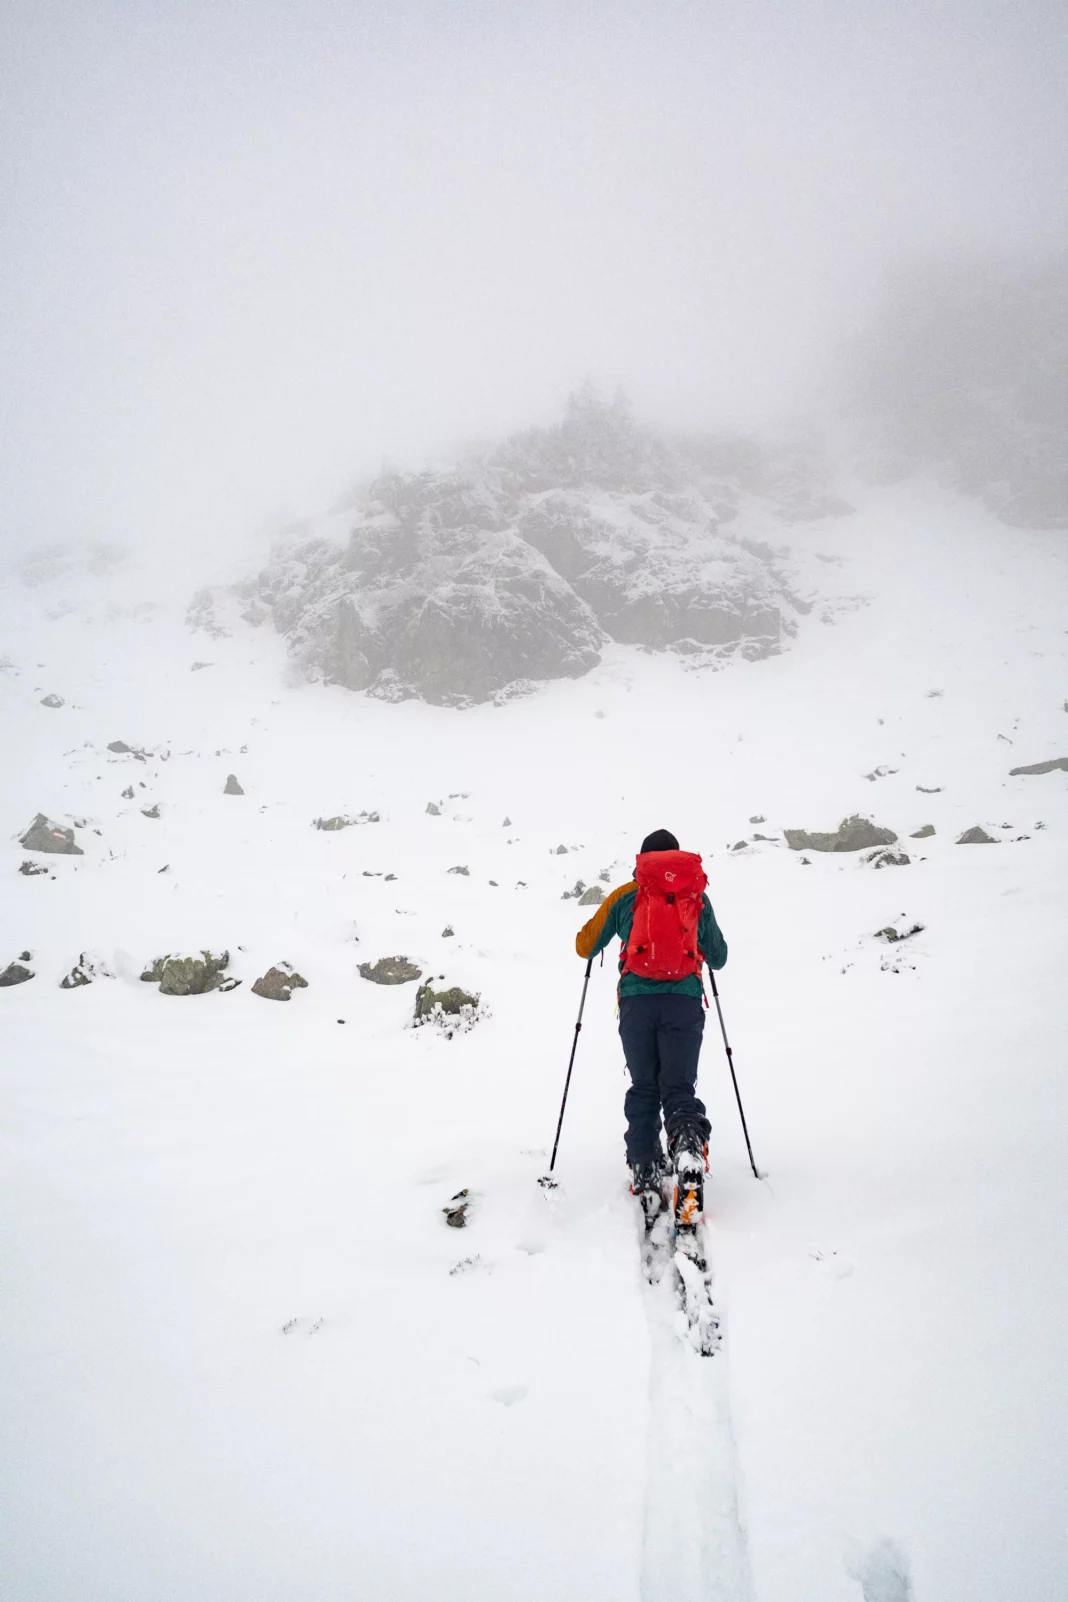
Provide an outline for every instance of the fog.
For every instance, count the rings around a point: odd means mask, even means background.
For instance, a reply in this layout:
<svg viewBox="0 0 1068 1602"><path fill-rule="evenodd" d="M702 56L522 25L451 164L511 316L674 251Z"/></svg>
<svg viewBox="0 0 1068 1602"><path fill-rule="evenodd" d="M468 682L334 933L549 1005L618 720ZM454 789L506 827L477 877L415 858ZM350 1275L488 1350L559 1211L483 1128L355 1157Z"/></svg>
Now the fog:
<svg viewBox="0 0 1068 1602"><path fill-rule="evenodd" d="M820 414L830 405L835 356L877 310L885 279L910 265L1057 248L1068 230L1068 8L1050 3L717 3L461 4L238 0L170 4L9 0L0 23L3 151L0 538L7 546L80 537L128 543L237 538L264 521L327 505L362 473L424 461L462 442L552 418L584 376L627 389L639 414L672 426L761 428Z"/></svg>

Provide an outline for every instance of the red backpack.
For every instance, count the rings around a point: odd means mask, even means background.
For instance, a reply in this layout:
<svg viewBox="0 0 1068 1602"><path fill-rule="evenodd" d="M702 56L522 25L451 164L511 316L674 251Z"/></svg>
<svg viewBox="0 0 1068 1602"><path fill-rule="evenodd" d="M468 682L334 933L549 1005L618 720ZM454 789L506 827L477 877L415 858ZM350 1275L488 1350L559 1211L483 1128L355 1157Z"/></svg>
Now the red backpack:
<svg viewBox="0 0 1068 1602"><path fill-rule="evenodd" d="M707 880L699 854L674 850L642 853L637 857L635 873L637 888L630 934L624 953L623 971L648 979L671 982L700 972L704 958L698 946L698 925Z"/></svg>

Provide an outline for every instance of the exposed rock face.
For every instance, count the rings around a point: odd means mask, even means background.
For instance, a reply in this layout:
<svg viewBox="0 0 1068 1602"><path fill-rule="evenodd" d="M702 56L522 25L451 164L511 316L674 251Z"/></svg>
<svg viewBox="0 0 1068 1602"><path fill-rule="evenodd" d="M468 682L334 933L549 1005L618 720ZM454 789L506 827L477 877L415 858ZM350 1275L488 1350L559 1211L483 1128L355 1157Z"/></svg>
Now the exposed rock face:
<svg viewBox="0 0 1068 1602"><path fill-rule="evenodd" d="M227 778L223 793L227 795L244 795L245 792L234 774L230 773Z"/></svg>
<svg viewBox="0 0 1068 1602"><path fill-rule="evenodd" d="M1068 757L1061 757L1026 766L1017 767L1010 770L1010 776L1027 775L1043 775L1058 770L1068 772Z"/></svg>
<svg viewBox="0 0 1068 1602"><path fill-rule="evenodd" d="M802 830L784 830L787 845L793 850L813 850L823 852L847 852L896 843L898 837L893 831L876 826L872 822L857 815L852 815L842 821L835 833L808 833Z"/></svg>
<svg viewBox="0 0 1068 1602"><path fill-rule="evenodd" d="M586 889L577 902L581 906L594 906L602 904L605 898L604 891L596 884Z"/></svg>
<svg viewBox="0 0 1068 1602"><path fill-rule="evenodd" d="M359 972L363 978L379 985L395 985L415 981L421 978L422 970L414 964L409 962L406 956L381 957L375 964L368 962L359 964Z"/></svg>
<svg viewBox="0 0 1068 1602"><path fill-rule="evenodd" d="M244 600L269 609L309 675L394 702L414 696L445 706L506 699L541 680L579 676L597 664L604 638L703 657L735 652L752 657L777 652L807 604L792 595L772 549L725 529L746 496L788 521L849 511L829 493L825 469L810 452L773 453L737 440L661 440L636 426L622 403L607 405L585 392L573 398L559 427L528 431L455 471L384 475L361 492L352 515L336 514L310 536L308 526L278 546L268 568L236 589ZM202 625L210 597L200 594L190 615Z"/></svg>
<svg viewBox="0 0 1068 1602"><path fill-rule="evenodd" d="M982 827L977 825L968 829L957 839L956 844L999 843L996 839L988 834Z"/></svg>
<svg viewBox="0 0 1068 1602"><path fill-rule="evenodd" d="M20 843L25 849L42 853L83 855L83 851L75 842L73 829L64 827L52 822L43 814L38 813L26 832L20 839Z"/></svg>
<svg viewBox="0 0 1068 1602"><path fill-rule="evenodd" d="M255 981L251 987L253 993L266 999L285 1001L290 1000L294 988L307 988L308 982L286 962L268 968L266 973Z"/></svg>
<svg viewBox="0 0 1068 1602"><path fill-rule="evenodd" d="M225 991L235 988L241 982L225 975L229 960L229 952L215 954L203 949L199 957L168 955L156 959L141 976L143 982L158 983L162 994L180 996L208 993L215 990Z"/></svg>
<svg viewBox="0 0 1068 1602"><path fill-rule="evenodd" d="M12 962L0 973L0 987L10 987L24 983L32 979L35 975L32 971L20 963Z"/></svg>

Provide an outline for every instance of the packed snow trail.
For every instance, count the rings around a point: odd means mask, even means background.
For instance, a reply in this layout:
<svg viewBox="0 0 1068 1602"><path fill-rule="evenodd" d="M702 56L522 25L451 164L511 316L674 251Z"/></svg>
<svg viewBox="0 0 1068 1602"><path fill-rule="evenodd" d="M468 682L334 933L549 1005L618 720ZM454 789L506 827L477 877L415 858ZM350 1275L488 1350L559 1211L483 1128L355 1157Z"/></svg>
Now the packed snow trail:
<svg viewBox="0 0 1068 1602"><path fill-rule="evenodd" d="M673 1255L647 1289L646 1302L650 1325L649 1418L640 1602L750 1602L752 1591L746 1541L739 1508L738 1469L729 1402L729 1355L722 1327L722 1315L718 1315L714 1355L702 1355L694 1346L685 1306L681 1306ZM701 1276L700 1293L707 1287Z"/></svg>

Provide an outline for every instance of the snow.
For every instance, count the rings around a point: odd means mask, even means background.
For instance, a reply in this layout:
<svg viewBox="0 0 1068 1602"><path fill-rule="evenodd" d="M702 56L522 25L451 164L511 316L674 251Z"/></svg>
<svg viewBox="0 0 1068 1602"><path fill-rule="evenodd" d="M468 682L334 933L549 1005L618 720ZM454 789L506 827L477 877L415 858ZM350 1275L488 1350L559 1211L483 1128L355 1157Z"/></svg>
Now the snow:
<svg viewBox="0 0 1068 1602"><path fill-rule="evenodd" d="M713 672L616 646L587 678L462 712L293 683L281 639L243 625L210 642L181 622L191 583L132 562L97 574L78 566L1 590L5 751L0 967L30 949L34 981L0 992L0 1181L4 1220L0 1388L5 1456L1 1592L15 1602L343 1602L599 1601L1060 1602L1068 1591L1066 1349L1064 953L1068 946L1068 814L1064 773L1009 778L1009 767L1068 754L1068 549L1060 535L1003 529L972 504L915 484L863 496L857 516L789 530L791 556L825 598L783 656ZM542 1190L581 988L572 884L627 877L641 835L664 825L703 855L731 956L719 985L762 1182L751 1176L713 1012L700 1077L712 1121L709 1236L724 1347L702 1360L679 1339L666 1286L646 1286L621 1148L623 1079L610 964L593 972L557 1166L558 1190ZM486 1013L463 1035L409 1027L416 986L365 983L356 964L396 953L482 996ZM855 811L896 830L912 864L880 870L854 856L788 852L782 828L831 829ZM237 991L174 999L138 978L153 957L227 948ZM21 877L18 838L38 811L76 828L85 857L40 857L50 876ZM310 981L285 1004L252 996L252 980L285 959ZM57 986L86 949L116 974L64 993ZM472 1194L466 1230L448 1228L441 1209L464 1186ZM382 821L325 833L314 818L376 811ZM777 842L729 852L757 813ZM1000 840L993 848L953 843L976 822ZM116 738L150 753L146 761L105 751ZM924 926L891 946L875 930Z"/></svg>

